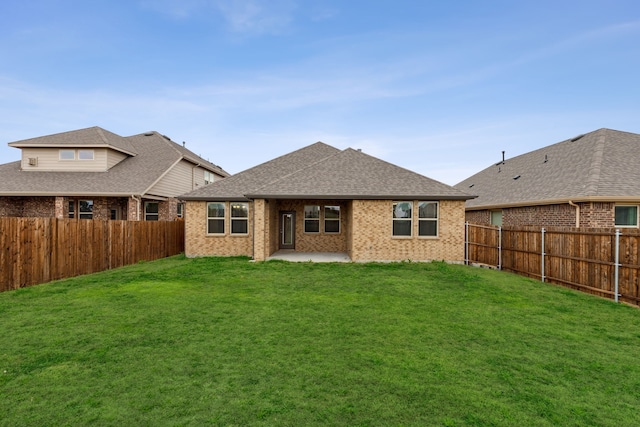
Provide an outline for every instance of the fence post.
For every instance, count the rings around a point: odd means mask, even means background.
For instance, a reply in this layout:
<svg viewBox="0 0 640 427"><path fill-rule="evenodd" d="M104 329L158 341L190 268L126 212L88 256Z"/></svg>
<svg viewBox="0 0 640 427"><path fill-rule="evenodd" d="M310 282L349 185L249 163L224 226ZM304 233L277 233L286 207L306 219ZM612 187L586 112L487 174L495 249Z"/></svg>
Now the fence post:
<svg viewBox="0 0 640 427"><path fill-rule="evenodd" d="M500 225L498 228L499 237L498 235L498 269L502 271L502 228Z"/></svg>
<svg viewBox="0 0 640 427"><path fill-rule="evenodd" d="M541 230L541 278L542 282L545 282L545 234L545 230L543 227Z"/></svg>
<svg viewBox="0 0 640 427"><path fill-rule="evenodd" d="M469 221L465 222L465 265L469 265L469 259L468 261L469 254L468 256L469 238Z"/></svg>
<svg viewBox="0 0 640 427"><path fill-rule="evenodd" d="M617 304L619 295L619 268L620 264L619 261L619 252L620 230L616 228L615 237L616 235L615 250L615 297L614 299Z"/></svg>

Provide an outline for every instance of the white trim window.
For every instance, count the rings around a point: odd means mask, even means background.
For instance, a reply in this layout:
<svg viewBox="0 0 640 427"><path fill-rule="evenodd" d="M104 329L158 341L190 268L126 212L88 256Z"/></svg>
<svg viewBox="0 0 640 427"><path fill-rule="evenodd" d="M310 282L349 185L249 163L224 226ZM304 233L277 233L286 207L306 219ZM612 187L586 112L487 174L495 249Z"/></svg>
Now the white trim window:
<svg viewBox="0 0 640 427"><path fill-rule="evenodd" d="M324 206L324 232L331 234L336 234L340 233L340 206Z"/></svg>
<svg viewBox="0 0 640 427"><path fill-rule="evenodd" d="M242 202L231 202L231 234L248 234L248 203Z"/></svg>
<svg viewBox="0 0 640 427"><path fill-rule="evenodd" d="M215 175L211 172L207 170L205 170L204 173L204 184L206 185L214 182L214 177Z"/></svg>
<svg viewBox="0 0 640 427"><path fill-rule="evenodd" d="M316 205L304 205L304 233L311 233L315 234L320 232L320 206Z"/></svg>
<svg viewBox="0 0 640 427"><path fill-rule="evenodd" d="M78 160L94 160L94 150L82 149L81 149L77 151L77 156Z"/></svg>
<svg viewBox="0 0 640 427"><path fill-rule="evenodd" d="M425 237L438 237L438 202L432 201L423 201L418 203L418 235Z"/></svg>
<svg viewBox="0 0 640 427"><path fill-rule="evenodd" d="M62 149L60 150L59 151L59 160L75 160L75 150Z"/></svg>
<svg viewBox="0 0 640 427"><path fill-rule="evenodd" d="M408 201L397 202L393 202L392 208L392 235L398 237L412 237L412 220L413 202Z"/></svg>
<svg viewBox="0 0 640 427"><path fill-rule="evenodd" d="M207 204L207 234L224 234L225 230L225 204L217 202L211 202Z"/></svg>
<svg viewBox="0 0 640 427"><path fill-rule="evenodd" d="M79 216L77 216L81 219L93 219L93 209L94 205L93 200L79 200L78 205Z"/></svg>
<svg viewBox="0 0 640 427"><path fill-rule="evenodd" d="M68 203L68 217L71 218L75 218L75 204L76 206L75 200L69 200Z"/></svg>
<svg viewBox="0 0 640 427"><path fill-rule="evenodd" d="M177 203L177 212L176 214L178 218L183 218L184 212L184 203Z"/></svg>
<svg viewBox="0 0 640 427"><path fill-rule="evenodd" d="M615 227L638 228L638 205L616 205L614 209L615 211Z"/></svg>
<svg viewBox="0 0 640 427"><path fill-rule="evenodd" d="M502 223L503 211L501 210L490 211L490 221L491 225L498 226L502 226Z"/></svg>
<svg viewBox="0 0 640 427"><path fill-rule="evenodd" d="M158 221L159 219L159 203L157 202L145 202L144 206L145 214L145 221Z"/></svg>

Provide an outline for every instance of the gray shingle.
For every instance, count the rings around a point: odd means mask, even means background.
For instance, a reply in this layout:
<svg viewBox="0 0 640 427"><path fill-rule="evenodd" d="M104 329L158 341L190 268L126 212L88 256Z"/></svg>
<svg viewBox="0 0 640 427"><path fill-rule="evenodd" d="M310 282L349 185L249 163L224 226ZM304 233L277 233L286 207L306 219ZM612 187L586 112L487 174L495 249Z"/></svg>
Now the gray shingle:
<svg viewBox="0 0 640 427"><path fill-rule="evenodd" d="M297 198L352 199L356 198L377 199L452 199L465 200L473 197L450 186L352 149L341 151L320 142L281 157L182 196L186 200L230 200L250 198Z"/></svg>
<svg viewBox="0 0 640 427"><path fill-rule="evenodd" d="M156 132L149 132L124 138L100 128L96 127L31 139L8 144L15 147L37 146L41 147L72 146L113 147L117 143L135 155L125 159L107 171L97 172L20 171L20 161L0 165L0 195L107 195L118 196L143 195L173 165L182 158L187 158L222 176L230 175L223 170Z"/></svg>
<svg viewBox="0 0 640 427"><path fill-rule="evenodd" d="M503 163L493 165L455 185L457 189L477 195L478 198L467 201L466 208L504 207L514 205L522 206L556 202L614 199L640 196L640 135L607 129L600 129L580 137L567 140L509 159Z"/></svg>

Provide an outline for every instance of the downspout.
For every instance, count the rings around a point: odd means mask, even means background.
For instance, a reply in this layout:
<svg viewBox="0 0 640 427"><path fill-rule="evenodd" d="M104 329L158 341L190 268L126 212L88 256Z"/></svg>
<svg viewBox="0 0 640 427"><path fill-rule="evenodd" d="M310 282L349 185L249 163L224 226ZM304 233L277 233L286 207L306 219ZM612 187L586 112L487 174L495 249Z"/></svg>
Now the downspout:
<svg viewBox="0 0 640 427"><path fill-rule="evenodd" d="M136 195L131 195L131 198L136 201L136 221L139 221L140 219L140 211L141 197L135 196Z"/></svg>
<svg viewBox="0 0 640 427"><path fill-rule="evenodd" d="M576 208L576 223L575 227L578 228L580 227L580 206L569 200L568 203L571 206Z"/></svg>

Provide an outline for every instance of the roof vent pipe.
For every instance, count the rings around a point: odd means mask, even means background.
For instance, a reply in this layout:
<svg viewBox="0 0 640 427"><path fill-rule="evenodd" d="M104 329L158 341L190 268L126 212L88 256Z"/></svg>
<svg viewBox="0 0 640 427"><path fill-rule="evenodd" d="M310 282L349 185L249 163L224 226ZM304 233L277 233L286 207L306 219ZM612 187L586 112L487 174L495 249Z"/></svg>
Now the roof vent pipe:
<svg viewBox="0 0 640 427"><path fill-rule="evenodd" d="M184 140L182 144L183 146L184 148L186 146L186 142Z"/></svg>
<svg viewBox="0 0 640 427"><path fill-rule="evenodd" d="M505 152L503 149L502 154L502 162L504 165L505 159Z"/></svg>

